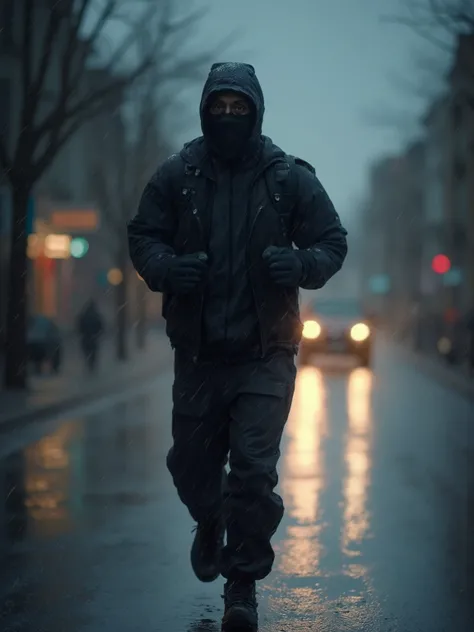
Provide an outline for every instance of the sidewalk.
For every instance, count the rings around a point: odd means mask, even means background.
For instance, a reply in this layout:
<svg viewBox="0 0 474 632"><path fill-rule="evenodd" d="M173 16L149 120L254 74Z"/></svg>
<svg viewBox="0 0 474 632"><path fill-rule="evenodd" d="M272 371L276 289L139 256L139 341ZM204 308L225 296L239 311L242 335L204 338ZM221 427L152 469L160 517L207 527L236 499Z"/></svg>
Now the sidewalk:
<svg viewBox="0 0 474 632"><path fill-rule="evenodd" d="M383 336L384 341L392 346L396 353L418 369L445 386L456 391L466 398L474 400L474 376L471 377L464 368L458 368L445 365L438 359L414 350L407 345L393 339L385 332L380 331L381 337Z"/></svg>
<svg viewBox="0 0 474 632"><path fill-rule="evenodd" d="M88 400L125 388L131 383L137 382L172 365L172 351L164 332L150 330L147 335L146 348L140 351L135 348L132 341L129 361L119 363L115 358L114 339L107 339L101 349L99 366L95 374L87 374L77 342L65 350L63 369L59 375L52 375L47 372L43 375L30 377L30 389L27 393L0 391L0 432L59 413L65 408L78 405Z"/></svg>

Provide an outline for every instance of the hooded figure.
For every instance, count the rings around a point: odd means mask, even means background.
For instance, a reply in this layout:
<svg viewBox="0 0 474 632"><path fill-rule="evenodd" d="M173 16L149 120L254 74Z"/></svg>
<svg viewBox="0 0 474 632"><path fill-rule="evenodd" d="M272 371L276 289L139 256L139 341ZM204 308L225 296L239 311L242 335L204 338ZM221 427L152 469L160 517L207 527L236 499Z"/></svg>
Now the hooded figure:
<svg viewBox="0 0 474 632"><path fill-rule="evenodd" d="M295 357L302 331L299 309L299 288L318 290L339 270L347 254L346 232L328 196L310 164L289 155L262 134L264 97L253 67L244 63L213 64L199 104L203 135L185 145L181 152L170 157L157 171L144 190L137 213L128 226L130 253L134 266L152 291L162 292L166 330L175 351L172 424L173 444L166 461L179 495L197 525L191 552L192 569L201 581L214 581L221 573L225 579L223 630L257 630L255 583L270 574L275 556L270 542L283 516L283 502L275 492L280 441L291 405L296 375ZM230 474L223 469L229 459Z"/></svg>
<svg viewBox="0 0 474 632"><path fill-rule="evenodd" d="M200 114L202 130L210 151L217 157L225 162L231 162L253 157L258 153L261 143L262 126L264 111L264 99L262 90L253 67L247 64L230 63L214 64L204 87L200 107ZM246 114L224 112L212 115L208 107L216 97L226 93L237 98L244 96L249 106L249 110Z"/></svg>

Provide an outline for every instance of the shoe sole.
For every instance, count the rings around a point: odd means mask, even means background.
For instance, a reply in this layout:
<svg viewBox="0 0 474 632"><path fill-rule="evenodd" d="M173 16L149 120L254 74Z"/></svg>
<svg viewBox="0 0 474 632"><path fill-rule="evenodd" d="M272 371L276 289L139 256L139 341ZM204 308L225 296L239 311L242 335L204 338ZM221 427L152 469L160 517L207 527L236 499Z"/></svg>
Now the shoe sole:
<svg viewBox="0 0 474 632"><path fill-rule="evenodd" d="M194 554L192 549L190 559L192 569L197 579L203 583L211 583L215 581L220 575L220 571L216 569L216 571L211 575L204 575L199 573L196 568L197 564L195 565L193 561Z"/></svg>
<svg viewBox="0 0 474 632"><path fill-rule="evenodd" d="M239 617L236 617L231 620L225 621L223 619L221 628L222 632L258 632L258 625L256 626L245 621Z"/></svg>
<svg viewBox="0 0 474 632"><path fill-rule="evenodd" d="M226 623L222 623L221 628L222 632L258 632L258 627L256 627L247 623L231 622Z"/></svg>
<svg viewBox="0 0 474 632"><path fill-rule="evenodd" d="M193 571L196 577L200 582L205 583L211 583L218 579L220 575L218 571L215 575L211 576L199 576L193 568Z"/></svg>

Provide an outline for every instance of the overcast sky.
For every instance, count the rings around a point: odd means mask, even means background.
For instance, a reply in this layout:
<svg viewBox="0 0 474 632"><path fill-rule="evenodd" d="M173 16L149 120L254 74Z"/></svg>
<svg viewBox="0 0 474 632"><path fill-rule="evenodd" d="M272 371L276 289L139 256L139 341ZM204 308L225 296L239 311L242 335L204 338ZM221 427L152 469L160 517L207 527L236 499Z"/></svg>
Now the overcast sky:
<svg viewBox="0 0 474 632"><path fill-rule="evenodd" d="M212 9L201 25L201 41L209 45L237 27L243 33L238 41L220 60L248 61L254 65L266 98L264 132L288 153L295 154L311 162L335 203L342 217L350 219L364 190L369 164L377 155L400 149L403 139L401 132L370 125L367 121L367 113L385 105L411 113L414 121L422 105L419 99L393 82L393 76L415 78L418 72L414 58L428 46L429 55L434 50L403 26L383 23L380 16L400 12L401 0L195 0L195 5L209 5ZM180 135L180 142L200 133L197 111L199 90L186 97L193 115L189 125Z"/></svg>

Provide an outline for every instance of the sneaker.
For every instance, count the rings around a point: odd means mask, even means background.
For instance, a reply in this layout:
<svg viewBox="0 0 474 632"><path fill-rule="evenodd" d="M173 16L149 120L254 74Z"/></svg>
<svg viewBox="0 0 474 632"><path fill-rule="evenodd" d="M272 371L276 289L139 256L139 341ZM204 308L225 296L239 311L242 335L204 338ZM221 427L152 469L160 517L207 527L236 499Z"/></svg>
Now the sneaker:
<svg viewBox="0 0 474 632"><path fill-rule="evenodd" d="M258 620L255 582L251 581L232 581L228 580L224 587L224 596L225 610L222 622L222 630L225 632L257 632L258 628Z"/></svg>
<svg viewBox="0 0 474 632"><path fill-rule="evenodd" d="M221 553L224 543L224 537L225 529L222 522L218 520L213 521L198 523L194 529L195 535L191 551L191 564L196 577L203 582L213 582L220 574L220 565Z"/></svg>

